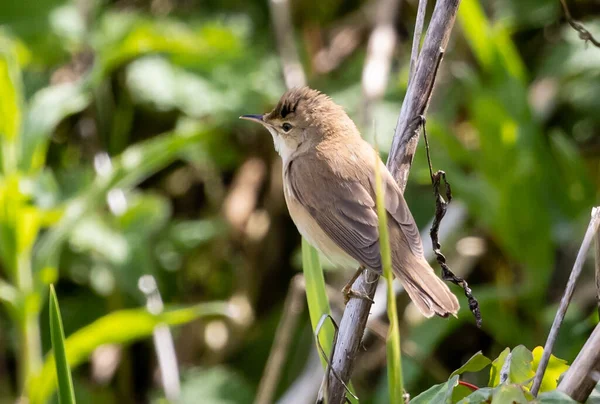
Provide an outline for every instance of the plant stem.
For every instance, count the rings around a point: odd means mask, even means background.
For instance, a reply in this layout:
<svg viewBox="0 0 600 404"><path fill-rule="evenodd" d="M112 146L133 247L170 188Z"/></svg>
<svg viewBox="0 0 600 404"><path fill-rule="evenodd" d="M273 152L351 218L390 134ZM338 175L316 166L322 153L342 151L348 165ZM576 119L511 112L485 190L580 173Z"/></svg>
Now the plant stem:
<svg viewBox="0 0 600 404"><path fill-rule="evenodd" d="M33 287L33 277L31 269L31 261L30 256L28 252L20 254L17 258L17 286L23 298L21 303L20 320L20 354L19 363L21 367L19 380L22 393L26 397L29 387L28 383L32 376L38 373L41 368L42 360L40 335L39 320L39 314L40 310L39 297L34 294Z"/></svg>

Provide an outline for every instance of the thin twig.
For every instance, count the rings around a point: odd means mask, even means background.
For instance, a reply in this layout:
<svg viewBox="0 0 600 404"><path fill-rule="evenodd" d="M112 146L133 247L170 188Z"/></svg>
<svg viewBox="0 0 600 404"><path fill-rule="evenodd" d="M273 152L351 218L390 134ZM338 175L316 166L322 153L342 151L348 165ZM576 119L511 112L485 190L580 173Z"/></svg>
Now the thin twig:
<svg viewBox="0 0 600 404"><path fill-rule="evenodd" d="M294 36L290 8L288 0L269 0L272 20L276 36L279 53L282 62L284 78L287 88L299 87L305 85L306 80L303 68L299 58Z"/></svg>
<svg viewBox="0 0 600 404"><path fill-rule="evenodd" d="M315 339L322 358L325 360L327 365L323 382L316 402L320 404L327 402L327 381L329 380L329 376L331 375L342 384L346 392L352 396L355 400L359 399L351 391L345 382L341 378L334 368L332 368L331 363L333 352L328 357L321 344L319 338L320 331L325 323L325 321L329 319L333 325L335 330L334 332L333 347L336 343L339 329L337 324L331 315L327 314L323 314L321 317L315 330Z"/></svg>
<svg viewBox="0 0 600 404"><path fill-rule="evenodd" d="M544 373L549 361L551 353L561 325L572 297L576 282L580 275L589 249L594 237L600 226L600 207L592 208L592 217L589 224L572 270L564 293L547 339L544 349L533 383L531 391L534 396L538 393Z"/></svg>
<svg viewBox="0 0 600 404"><path fill-rule="evenodd" d="M566 20L573 29L578 32L579 38L585 41L585 43L590 42L595 46L600 48L600 42L594 38L590 32L581 24L573 19L568 8L565 0L560 0L562 7L564 11Z"/></svg>
<svg viewBox="0 0 600 404"><path fill-rule="evenodd" d="M421 39L424 23L427 5L427 0L419 0L419 2L415 26L412 45L409 72L409 85L410 81L414 75L414 71L418 58Z"/></svg>
<svg viewBox="0 0 600 404"><path fill-rule="evenodd" d="M408 127L419 115L425 115L435 80L437 67L440 55L447 45L460 0L438 0L436 4L421 52L402 107L388 161L388 168L398 182L401 190L404 191L419 137ZM345 383L350 379L358 349L364 332L371 304L367 299L351 298L346 307L340 325L338 340L334 348L332 367ZM354 290L364 290L371 299L375 293L378 275L371 271L366 271L353 285ZM344 386L334 377L329 376L329 404L339 404L345 399Z"/></svg>
<svg viewBox="0 0 600 404"><path fill-rule="evenodd" d="M570 367L562 379L557 389L568 395L574 400L582 403L586 401L596 385L597 381L594 375L600 368L600 324L598 324Z"/></svg>
<svg viewBox="0 0 600 404"><path fill-rule="evenodd" d="M281 319L278 325L275 335L273 344L259 386L257 395L255 399L255 404L268 404L274 402L273 397L277 388L282 373L281 371L285 362L286 356L294 335L300 315L303 310L305 289L303 283L303 276L299 273L291 280L289 290L283 307Z"/></svg>
<svg viewBox="0 0 600 404"><path fill-rule="evenodd" d="M461 287L464 291L465 295L468 299L469 307L475 318L477 327L481 329L482 319L478 302L467 283L464 279L455 275L447 265L446 258L441 251L441 246L439 240L439 229L442 220L445 216L448 206L452 199L451 185L447 181L445 172L440 170L433 173L429 144L426 132L426 122L425 117L420 117L427 157L431 181L433 186L436 203L436 211L433 223L430 232L434 252L438 263L442 269L442 279L449 281ZM446 199L441 195L440 188L443 179L446 191Z"/></svg>

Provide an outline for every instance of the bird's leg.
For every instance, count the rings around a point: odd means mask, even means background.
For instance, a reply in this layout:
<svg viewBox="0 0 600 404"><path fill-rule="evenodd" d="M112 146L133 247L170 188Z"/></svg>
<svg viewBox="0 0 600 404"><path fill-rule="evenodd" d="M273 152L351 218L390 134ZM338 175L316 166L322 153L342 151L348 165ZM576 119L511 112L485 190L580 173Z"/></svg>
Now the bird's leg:
<svg viewBox="0 0 600 404"><path fill-rule="evenodd" d="M366 293L352 289L354 283L361 274L366 268L361 264L347 284L343 287L342 292L345 298L345 304L347 304L350 298L353 297L364 299L374 303L373 299L370 298Z"/></svg>

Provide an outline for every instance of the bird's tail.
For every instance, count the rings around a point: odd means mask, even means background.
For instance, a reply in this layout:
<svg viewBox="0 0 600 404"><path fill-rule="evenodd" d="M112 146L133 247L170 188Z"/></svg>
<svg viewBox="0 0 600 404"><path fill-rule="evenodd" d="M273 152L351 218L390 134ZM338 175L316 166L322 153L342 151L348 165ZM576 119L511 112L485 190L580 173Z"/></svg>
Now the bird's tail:
<svg viewBox="0 0 600 404"><path fill-rule="evenodd" d="M419 258L412 256L410 262L403 266L394 265L394 273L399 279L411 299L423 315L429 318L435 314L444 317L446 317L451 314L455 316L459 309L459 303L456 297L450 290L448 286L436 275L434 271L424 258Z"/></svg>

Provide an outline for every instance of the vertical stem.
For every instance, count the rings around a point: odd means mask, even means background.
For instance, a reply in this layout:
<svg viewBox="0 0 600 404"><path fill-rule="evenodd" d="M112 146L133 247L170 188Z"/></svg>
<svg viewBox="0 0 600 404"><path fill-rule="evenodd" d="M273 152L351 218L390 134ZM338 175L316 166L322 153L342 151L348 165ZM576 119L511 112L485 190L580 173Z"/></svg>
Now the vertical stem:
<svg viewBox="0 0 600 404"><path fill-rule="evenodd" d="M296 275L290 283L289 291L285 300L281 318L278 326L276 330L274 341L259 386L257 395L255 399L255 404L265 404L272 403L281 375L288 351L290 349L294 334L296 330L299 318L303 311L304 285L304 280L302 275Z"/></svg>
<svg viewBox="0 0 600 404"><path fill-rule="evenodd" d="M31 268L31 260L28 252L19 254L17 258L17 286L23 297L20 320L21 320L20 329L21 334L19 363L21 368L20 373L20 387L24 395L26 395L30 386L28 384L31 377L40 371L42 363L41 343L40 338L39 317L40 305L38 299L33 292L33 278Z"/></svg>
<svg viewBox="0 0 600 404"><path fill-rule="evenodd" d="M531 393L536 397L540 388L546 368L561 326L572 297L577 280L581 273L586 256L594 237L600 227L600 206L592 209L592 217L581 245L558 310L549 333L540 362L538 366L531 390Z"/></svg>

